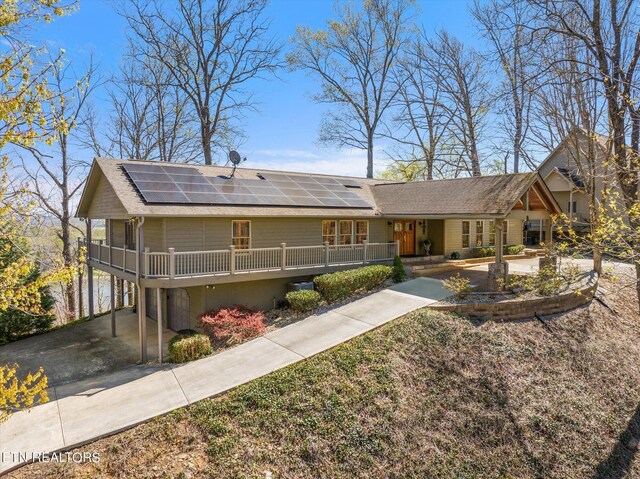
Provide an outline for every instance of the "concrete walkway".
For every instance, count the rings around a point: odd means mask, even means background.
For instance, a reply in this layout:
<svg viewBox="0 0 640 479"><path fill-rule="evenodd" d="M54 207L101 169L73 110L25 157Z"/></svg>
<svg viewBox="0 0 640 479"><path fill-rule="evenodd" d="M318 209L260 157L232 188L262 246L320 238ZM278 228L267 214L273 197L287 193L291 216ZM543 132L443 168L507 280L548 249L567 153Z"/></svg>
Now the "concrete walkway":
<svg viewBox="0 0 640 479"><path fill-rule="evenodd" d="M50 389L50 402L34 408L29 412L18 412L0 427L0 474L32 459L32 454L67 450L100 437L112 434L196 401L213 396L340 344L412 311L428 305L444 297L441 283L434 279L420 278L379 292L319 315L310 317L213 356L181 365L148 366L133 366L113 373L54 387Z"/></svg>

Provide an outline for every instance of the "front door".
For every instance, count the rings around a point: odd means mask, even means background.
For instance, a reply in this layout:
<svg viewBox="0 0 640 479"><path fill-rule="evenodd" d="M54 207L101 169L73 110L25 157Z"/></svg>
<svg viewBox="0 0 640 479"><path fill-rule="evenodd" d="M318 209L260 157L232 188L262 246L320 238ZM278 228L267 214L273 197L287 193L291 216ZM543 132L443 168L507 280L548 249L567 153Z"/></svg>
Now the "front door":
<svg viewBox="0 0 640 479"><path fill-rule="evenodd" d="M189 314L189 296L186 289L180 288L168 290L168 302L167 306L168 314L168 319L167 323L168 327L174 331L179 331L185 329L190 329Z"/></svg>
<svg viewBox="0 0 640 479"><path fill-rule="evenodd" d="M400 255L411 255L415 254L415 220L395 220L394 223L394 237L393 235L394 242L399 242L400 246Z"/></svg>

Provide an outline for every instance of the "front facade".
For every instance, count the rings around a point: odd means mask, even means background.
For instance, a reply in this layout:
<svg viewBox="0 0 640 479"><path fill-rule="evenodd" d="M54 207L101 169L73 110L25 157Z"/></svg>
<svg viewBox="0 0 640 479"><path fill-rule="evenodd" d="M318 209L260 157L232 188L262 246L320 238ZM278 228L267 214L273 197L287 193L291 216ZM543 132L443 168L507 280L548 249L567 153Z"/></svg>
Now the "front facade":
<svg viewBox="0 0 640 479"><path fill-rule="evenodd" d="M193 165L153 165L146 162L96 158L76 215L88 222L86 243L89 269L97 268L136 285L142 339L145 316L159 320L173 331L198 328L197 317L210 309L237 304L268 310L283 300L290 283L311 280L315 275L366 264L390 262L395 255L408 256L434 255L444 258L456 253L463 257L472 256L474 248L521 244L527 224L537 219L545 227L539 231L541 239L549 235L549 214L560 210L537 173L414 183L396 183L370 179L239 169L230 177L228 168ZM105 220L105 239L95 240L91 237L92 220Z"/></svg>

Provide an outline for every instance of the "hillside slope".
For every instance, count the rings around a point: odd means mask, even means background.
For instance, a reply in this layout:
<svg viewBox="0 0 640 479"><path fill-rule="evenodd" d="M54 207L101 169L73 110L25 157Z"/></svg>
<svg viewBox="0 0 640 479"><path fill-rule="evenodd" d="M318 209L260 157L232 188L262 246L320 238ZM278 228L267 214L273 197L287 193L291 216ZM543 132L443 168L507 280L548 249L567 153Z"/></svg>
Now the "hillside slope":
<svg viewBox="0 0 640 479"><path fill-rule="evenodd" d="M548 321L549 329L536 320L504 324L472 322L453 316L422 310L313 358L262 378L217 398L201 402L118 435L81 447L80 451L99 451L102 459L98 464L70 465L34 464L8 475L13 478L104 477L264 477L269 470L274 478L375 478L640 478L640 321L629 292L619 292L619 296L606 299L619 312L617 316L598 302Z"/></svg>

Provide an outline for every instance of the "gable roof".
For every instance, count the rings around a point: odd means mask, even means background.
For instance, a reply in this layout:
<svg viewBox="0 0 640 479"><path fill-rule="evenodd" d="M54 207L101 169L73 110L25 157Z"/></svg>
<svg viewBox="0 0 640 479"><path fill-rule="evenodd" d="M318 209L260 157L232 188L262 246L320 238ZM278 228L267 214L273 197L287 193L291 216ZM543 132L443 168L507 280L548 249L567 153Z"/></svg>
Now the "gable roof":
<svg viewBox="0 0 640 479"><path fill-rule="evenodd" d="M137 216L175 217L180 216L203 217L211 216L236 217L366 217L397 216L446 217L505 216L534 184L545 194L552 210L561 211L538 172L516 174L400 183L381 180L329 175L294 173L298 175L345 180L359 185L358 195L374 208L348 208L285 206L259 206L232 204L220 205L185 204L151 204L144 201L122 168L123 164L136 164L140 161L96 158L92 167L75 216L83 218L129 218ZM118 199L119 207L108 215L94 216L93 200L102 201L96 194L98 184L110 188L109 197ZM193 168L206 176L229 175L230 167L180 164ZM238 168L234 177L240 179L255 179L259 173L289 173L291 172Z"/></svg>
<svg viewBox="0 0 640 479"><path fill-rule="evenodd" d="M369 217L381 216L377 208L340 208L318 207L277 206L223 205L181 204L151 204L144 201L122 168L122 164L138 164L142 161L105 158L95 158L75 216L83 218L89 216L92 199L100 177L104 177L113 190L126 212L125 218L140 216L159 217L192 216L234 216L238 217L261 216L279 217L277 216L304 217L322 216ZM373 205L375 204L369 187L381 181L377 180L343 176L295 173L298 176L326 177L347 180L362 187L356 191L362 199ZM229 175L231 167L180 164L180 166L192 168L206 176ZM235 173L236 179L256 179L258 173L280 173L285 174L289 172L258 169L238 168Z"/></svg>
<svg viewBox="0 0 640 479"><path fill-rule="evenodd" d="M484 216L504 216L509 213L519 199L536 183L548 195L551 207L561 211L538 172L427 181L390 184L381 184L374 186L372 190L376 204L384 215L418 215L442 217Z"/></svg>

